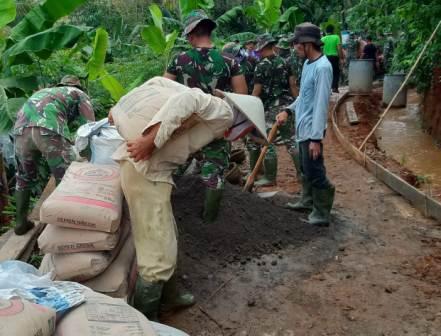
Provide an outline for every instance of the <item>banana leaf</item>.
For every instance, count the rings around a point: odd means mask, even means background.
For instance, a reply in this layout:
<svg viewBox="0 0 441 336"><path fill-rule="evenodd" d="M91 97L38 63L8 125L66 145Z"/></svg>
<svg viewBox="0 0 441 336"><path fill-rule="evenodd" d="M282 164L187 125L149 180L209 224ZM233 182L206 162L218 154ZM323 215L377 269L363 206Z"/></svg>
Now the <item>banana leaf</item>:
<svg viewBox="0 0 441 336"><path fill-rule="evenodd" d="M112 76L106 72L104 72L101 76L101 82L103 86L110 94L113 100L118 101L126 92L126 91L118 81Z"/></svg>
<svg viewBox="0 0 441 336"><path fill-rule="evenodd" d="M0 78L0 86L1 86L5 89L19 89L24 93L29 93L39 88L38 87L39 82L37 77L33 76L29 76L27 77L10 77Z"/></svg>
<svg viewBox="0 0 441 336"><path fill-rule="evenodd" d="M179 3L182 16L184 17L189 14L192 10L199 9L210 9L214 7L214 1L212 0L180 0Z"/></svg>
<svg viewBox="0 0 441 336"><path fill-rule="evenodd" d="M39 58L47 59L53 51L72 47L85 32L88 28L82 28L70 25L61 25L27 37L20 41L4 52L3 57L3 64L8 65L19 64L23 64L22 58L26 56L29 52L35 53Z"/></svg>
<svg viewBox="0 0 441 336"><path fill-rule="evenodd" d="M9 132L15 123L16 115L19 110L23 105L26 101L28 99L23 97L19 98L7 98L4 88L0 86L0 133Z"/></svg>
<svg viewBox="0 0 441 336"><path fill-rule="evenodd" d="M245 14L244 10L242 6L236 6L227 11L222 15L216 19L216 22L219 26L226 25L224 26L233 24L237 22L238 18L244 15Z"/></svg>
<svg viewBox="0 0 441 336"><path fill-rule="evenodd" d="M104 64L107 50L109 43L108 33L102 28L97 28L93 47L93 51L90 59L87 65L87 69L89 74L89 79L94 80L99 77L104 70Z"/></svg>
<svg viewBox="0 0 441 336"><path fill-rule="evenodd" d="M153 4L149 6L149 10L152 16L153 21L155 26L158 27L163 33L163 16L161 10L158 5L154 4Z"/></svg>
<svg viewBox="0 0 441 336"><path fill-rule="evenodd" d="M163 33L159 28L155 26L150 25L145 27L144 28L141 33L142 38L147 42L148 46L152 49L154 53L159 55L164 53L166 49L167 45L166 38L165 38Z"/></svg>
<svg viewBox="0 0 441 336"><path fill-rule="evenodd" d="M34 6L28 14L11 30L11 38L16 41L22 40L28 36L32 35L52 27L57 20L69 14L79 6L86 2L86 0L46 0L41 4Z"/></svg>
<svg viewBox="0 0 441 336"><path fill-rule="evenodd" d="M1 0L0 3L0 29L2 28L15 19L16 15L16 8L15 1L13 0Z"/></svg>

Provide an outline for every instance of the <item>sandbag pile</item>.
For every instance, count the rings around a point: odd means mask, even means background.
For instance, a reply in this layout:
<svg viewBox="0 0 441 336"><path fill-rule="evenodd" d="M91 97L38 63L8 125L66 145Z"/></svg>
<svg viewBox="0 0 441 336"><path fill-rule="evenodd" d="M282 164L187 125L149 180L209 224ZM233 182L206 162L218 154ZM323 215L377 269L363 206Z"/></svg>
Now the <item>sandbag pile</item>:
<svg viewBox="0 0 441 336"><path fill-rule="evenodd" d="M45 253L40 269L44 272L52 271L56 280L65 280L81 282L94 290L116 297L126 297L129 286L129 274L134 266L135 252L133 242L130 236L130 225L127 211L123 211L123 200L120 182L119 167L114 165L100 165L82 162L73 162L67 170L62 181L42 205L40 211L40 220L48 224L38 239L38 244L41 251ZM103 274L108 274L103 282Z"/></svg>

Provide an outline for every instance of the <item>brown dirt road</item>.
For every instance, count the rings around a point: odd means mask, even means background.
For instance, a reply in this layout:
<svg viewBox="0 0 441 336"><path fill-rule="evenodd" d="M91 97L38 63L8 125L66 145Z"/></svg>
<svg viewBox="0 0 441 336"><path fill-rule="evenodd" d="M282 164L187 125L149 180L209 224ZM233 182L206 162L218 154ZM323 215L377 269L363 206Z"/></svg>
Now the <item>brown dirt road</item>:
<svg viewBox="0 0 441 336"><path fill-rule="evenodd" d="M292 212L293 231L283 226L279 234L281 242L273 248L253 249L253 242L263 240L270 244L277 239L273 236L267 239L267 230L245 218L244 222L250 233L248 240L239 240L240 235L230 241L227 234L223 237L226 251L236 244L238 249L231 259L225 258L226 253L219 253L223 248L217 232L226 232L220 228L212 229L213 249L209 249L209 239L201 250L200 239L210 237L211 230L204 228L203 234L196 229L190 230L189 223L183 224L182 219L177 218L181 239L180 271L182 284L196 295L198 304L175 315L163 318L163 322L183 330L192 336L223 336L361 335L365 336L396 335L441 335L441 227L437 222L425 218L401 197L382 184L355 162L342 150L333 134L330 130L325 142L326 164L329 176L337 188L335 207L331 227L322 231L300 230L299 225L305 225L306 215ZM284 190L292 192L298 189L286 150L279 146L281 162L279 169L279 181ZM287 198L282 195L270 201L272 212L281 211L286 222L286 212L280 207ZM223 225L228 219L210 225ZM307 239L301 239L303 234L307 234Z"/></svg>

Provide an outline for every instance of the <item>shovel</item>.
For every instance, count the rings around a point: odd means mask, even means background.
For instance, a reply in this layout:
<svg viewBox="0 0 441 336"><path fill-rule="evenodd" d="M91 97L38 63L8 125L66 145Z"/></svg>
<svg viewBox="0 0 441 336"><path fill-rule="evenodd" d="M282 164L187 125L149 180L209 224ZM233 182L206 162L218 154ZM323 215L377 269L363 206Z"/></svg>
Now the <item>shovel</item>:
<svg viewBox="0 0 441 336"><path fill-rule="evenodd" d="M274 123L268 136L268 141L267 143L262 149L259 157L252 172L248 177L245 186L243 187L243 191L247 191L251 192L252 187L254 183L256 177L259 171L267 152L269 146L273 141L276 136L278 127L277 121L276 123Z"/></svg>

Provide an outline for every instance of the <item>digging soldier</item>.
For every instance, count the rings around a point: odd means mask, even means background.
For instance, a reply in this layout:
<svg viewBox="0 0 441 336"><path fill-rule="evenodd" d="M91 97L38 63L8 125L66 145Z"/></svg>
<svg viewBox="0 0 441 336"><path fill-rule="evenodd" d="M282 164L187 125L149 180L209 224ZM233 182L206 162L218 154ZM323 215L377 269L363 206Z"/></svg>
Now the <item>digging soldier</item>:
<svg viewBox="0 0 441 336"><path fill-rule="evenodd" d="M237 140L255 128L262 137L266 139L264 115L262 103L255 97L217 91L215 96L207 94L196 88L190 88L162 77L155 77L127 94L113 107L108 119L113 121L122 137L127 141L114 153L113 158L119 162L121 167L121 185L129 207L138 265L138 276L134 299L135 307L150 318L156 318L161 303L161 310L169 311L190 306L195 302L192 294L182 294L176 289L177 237L177 231L170 200L173 183L172 175L179 165L184 164L190 155L215 139L224 137L229 141Z"/></svg>
<svg viewBox="0 0 441 336"><path fill-rule="evenodd" d="M76 125L95 120L93 109L89 97L83 92L78 77L65 75L57 87L47 88L35 92L19 110L14 128L15 142L15 152L17 164L16 183L16 226L14 230L17 235L22 235L34 227L27 217L31 193L37 182L39 164L41 156L46 161L53 176L58 184L62 178L67 167L76 157L72 144L73 138L71 131L71 126L75 121Z"/></svg>
<svg viewBox="0 0 441 336"><path fill-rule="evenodd" d="M230 87L234 93L247 94L247 85L240 65L232 58L224 56L214 46L211 39L212 32L217 24L212 20L201 10L194 10L184 19L184 34L193 49L178 54L170 63L164 76L192 88L198 88L206 93L213 94L215 89L226 90ZM215 220L221 201L224 188L224 172L229 166L230 143L223 139L216 139L202 149L201 177L207 187L204 205L203 219L208 222Z"/></svg>
<svg viewBox="0 0 441 336"><path fill-rule="evenodd" d="M280 124L286 123L290 114L295 114L296 139L299 148L300 168L302 179L302 195L298 203L287 203L288 208L301 211L312 210L308 218L309 225L329 225L329 220L334 198L335 188L327 178L323 155L323 145L322 141L325 136L328 116L329 101L332 82L332 66L321 50L322 43L319 28L311 23L303 23L296 27L293 41L299 56L306 59L303 68L299 96L289 108L278 115L277 119Z"/></svg>
<svg viewBox="0 0 441 336"><path fill-rule="evenodd" d="M297 88L295 84L295 78L283 58L275 54L274 49L276 41L270 34L264 34L258 38L257 51L262 58L256 66L254 74L254 86L252 95L260 98L264 104L267 127L270 128L276 119L276 115L285 107L292 102L293 97L297 96ZM264 162L264 177L254 183L257 186L272 185L276 183L277 169L277 152L275 146L271 144L267 152ZM292 120L279 129L280 136L279 141L285 144L297 168L297 152L295 147L295 143L292 139L293 133L292 124ZM247 144L250 160L250 168L252 170L260 154L261 146L258 142L250 140Z"/></svg>

